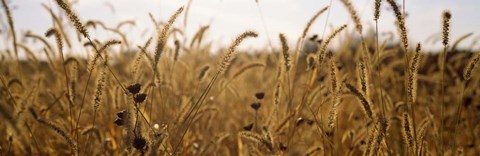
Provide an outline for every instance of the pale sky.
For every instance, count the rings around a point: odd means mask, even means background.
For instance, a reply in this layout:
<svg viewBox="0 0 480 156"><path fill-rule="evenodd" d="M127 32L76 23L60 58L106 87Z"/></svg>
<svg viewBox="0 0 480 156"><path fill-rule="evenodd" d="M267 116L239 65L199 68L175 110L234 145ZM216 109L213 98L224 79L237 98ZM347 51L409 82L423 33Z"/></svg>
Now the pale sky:
<svg viewBox="0 0 480 156"><path fill-rule="evenodd" d="M255 0L193 0L190 9L186 33L190 38L201 26L210 24L207 40L214 41L216 45L227 46L234 39L236 35L246 30L254 30L260 33L260 38L248 40L241 48L250 48L261 49L268 46L266 31L264 27L268 30L269 37L274 46L279 46L278 32L285 33L292 47L302 32L309 19L320 9L329 5L330 0L259 0L259 5L265 21L265 25L261 22L261 17ZM451 26L451 39L454 40L461 36L470 32L475 34L461 45L466 47L470 45L472 39L480 37L480 15L478 11L480 7L480 0L406 0L406 10L408 14L407 25L411 43L421 42L426 47L441 49L440 44L432 45L426 42L427 38L441 31L441 14L443 10L450 10L453 15ZM118 22L126 20L136 20L137 26L122 28L122 32L126 33L131 41L135 41L133 45L141 44L150 36L141 36L141 32L147 28L153 33L153 26L149 20L148 13L152 13L157 20L166 21L179 6L186 6L187 0L80 0L72 6L84 22L90 19L100 20L110 27L114 27ZM12 11L17 33L23 33L27 30L31 30L37 34L43 34L51 25L51 19L46 10L41 7L41 3L56 6L54 0L10 0L9 4L13 11ZM349 28L354 28L347 11L338 0L333 0L328 24L337 27L343 24L349 24ZM373 0L351 0L358 11L365 26L365 30L373 24ZM390 10L390 6L384 1L382 5L382 10L379 25L380 32L392 31L396 32L393 14ZM326 12L316 21L310 30L310 34L322 34L327 16ZM0 19L2 33L5 28L6 21L2 7ZM97 34L92 29L94 38L107 39L113 35ZM183 27L183 15L176 21L175 26L179 28ZM112 4L115 8L114 13L106 4ZM5 45L0 45L0 48L5 48ZM329 25L326 31L330 31ZM71 34L71 38L76 37Z"/></svg>

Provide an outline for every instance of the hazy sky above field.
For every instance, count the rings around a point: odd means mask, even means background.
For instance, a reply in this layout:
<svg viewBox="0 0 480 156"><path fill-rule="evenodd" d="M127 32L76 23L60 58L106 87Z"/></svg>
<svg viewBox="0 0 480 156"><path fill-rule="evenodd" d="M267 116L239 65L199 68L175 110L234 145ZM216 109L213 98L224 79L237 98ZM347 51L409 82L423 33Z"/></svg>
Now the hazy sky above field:
<svg viewBox="0 0 480 156"><path fill-rule="evenodd" d="M186 32L187 36L192 36L200 26L211 25L207 38L210 41L215 41L216 45L225 45L231 42L236 35L246 30L255 30L260 33L260 38L250 40L241 47L246 48L252 47L259 48L268 46L266 30L268 30L269 37L274 46L279 46L278 33L282 32L286 34L292 46L313 14L322 8L329 5L330 0L259 0L259 5L266 25L263 25L258 7L254 0L193 0L189 14L188 23ZM480 0L406 0L406 9L408 13L407 24L411 43L422 42L425 46L440 48L440 44L432 45L426 39L441 31L441 14L443 10L448 9L452 11L453 16L451 34L453 40L469 32L474 32L474 36L461 45L466 47L470 45L472 39L480 36L480 15L478 11L480 4ZM142 32L147 31L153 34L153 27L148 17L150 11L157 20L165 21L177 8L186 4L188 0L79 0L79 2L73 5L73 9L78 13L83 21L91 19L100 20L110 27L115 27L118 22L126 20L136 20L137 24L135 27L126 27L121 30L127 33L129 39L135 41L134 45L142 43L149 36L141 36ZM13 9L13 16L18 33L30 30L37 34L42 34L50 27L52 22L46 10L41 7L41 3L55 6L54 0L10 0L9 4ZM330 31L330 25L336 27L346 23L353 27L347 11L338 0L333 0L330 17L326 31ZM372 16L373 0L351 0L360 14L365 29L370 28L374 25ZM382 11L379 24L381 32L393 31L396 35L394 24L394 17L385 1L382 6ZM327 15L323 14L315 23L309 32L322 35ZM94 37L104 39L118 37L113 34L103 35L91 30ZM183 16L174 25L183 28ZM2 25L6 23L2 9ZM110 6L114 7L113 11Z"/></svg>

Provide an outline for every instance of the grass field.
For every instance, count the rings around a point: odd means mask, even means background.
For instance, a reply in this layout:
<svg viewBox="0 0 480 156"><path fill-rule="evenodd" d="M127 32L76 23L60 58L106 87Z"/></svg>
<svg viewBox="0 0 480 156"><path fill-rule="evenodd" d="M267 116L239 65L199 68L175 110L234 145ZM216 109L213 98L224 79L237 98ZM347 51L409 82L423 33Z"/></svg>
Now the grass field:
<svg viewBox="0 0 480 156"><path fill-rule="evenodd" d="M455 12L445 11L437 16L443 21L437 25L443 28L442 37L438 39L444 50L430 53L425 52L420 44L409 42L404 10L393 0L376 0L371 9L375 10L373 19L376 24L383 13L396 15L398 31L394 35L397 44L387 44L387 38L379 39L378 27L374 26L372 34L367 32L350 0L339 0L350 14L351 24L334 26L331 32L313 39L308 30L319 16L329 16L329 7L324 7L310 17L300 38L288 38L281 33L271 41L281 43L279 47L267 47L260 51L237 50L244 40L255 40L258 35L257 30L247 30L239 34L230 45L223 45L219 53L214 53L211 42L205 42L206 33L214 30L206 26L199 29L195 36L187 40L180 37L183 31L174 25L188 9L188 5L180 8L167 20L162 22L151 15L151 26L158 32L142 45L131 45L132 41L123 34L122 26L134 25L135 21L122 22L112 29L99 21L83 19L66 0L55 0L53 8L62 10L61 14L56 14L46 5L55 25L43 34L16 31L9 6L6 0L2 0L2 9L9 32L1 37L8 41L5 49L0 49L0 155L223 155L420 155L480 155L480 76L476 66L480 59L478 49L458 47L459 43L473 34L468 34L457 40L450 39L450 20L455 17ZM98 40L89 35L92 30L113 32L119 35L111 40ZM379 12L381 4L393 9L388 12ZM75 55L72 51L87 52L88 58ZM332 48L331 43L337 40L343 44L337 48ZM33 40L44 50L33 50ZM84 45L72 50L71 44Z"/></svg>

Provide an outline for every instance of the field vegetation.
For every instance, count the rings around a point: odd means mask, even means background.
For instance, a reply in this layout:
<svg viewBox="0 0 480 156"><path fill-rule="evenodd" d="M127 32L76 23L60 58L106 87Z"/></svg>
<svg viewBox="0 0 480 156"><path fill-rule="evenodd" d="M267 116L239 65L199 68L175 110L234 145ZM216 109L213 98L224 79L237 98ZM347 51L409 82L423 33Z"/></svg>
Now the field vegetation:
<svg viewBox="0 0 480 156"><path fill-rule="evenodd" d="M4 20L8 25L1 37L9 42L0 49L0 154L6 155L294 155L480 155L480 76L476 67L480 57L477 49L457 46L472 33L455 40L450 39L450 21L456 14L447 10L437 16L443 20L437 26L443 33L437 41L442 43L442 51L426 53L421 44L409 42L403 1L375 0L374 17L361 19L350 0L339 0L350 15L351 23L335 26L323 36L311 37L324 32L309 32L310 28L319 16L330 16L328 5L320 7L317 13L311 16L300 38L288 38L280 32L272 42L279 42L281 46L258 51L238 50L244 40L256 40L258 34L254 28L239 33L232 43L215 52L211 42L205 42L206 33L214 30L205 25L189 40L182 39L183 30L174 24L187 16L189 6L181 7L164 21L150 15L155 34L142 45L132 45L123 27L135 25L135 21L126 21L110 28L101 21L85 19L75 12L75 7L66 0L55 0L52 7L43 5L55 24L43 34L17 31L10 7L6 0L2 0ZM394 32L392 40L378 34L378 24L369 30L361 21L379 22L384 14L395 14L398 32ZM92 30L116 33L110 40L98 40L90 35ZM333 49L331 43L339 40L343 45ZM87 57L76 56L72 51L85 52ZM382 6L392 8L387 12L379 12ZM55 14L51 9L61 9L61 14ZM75 49L75 44L84 45Z"/></svg>

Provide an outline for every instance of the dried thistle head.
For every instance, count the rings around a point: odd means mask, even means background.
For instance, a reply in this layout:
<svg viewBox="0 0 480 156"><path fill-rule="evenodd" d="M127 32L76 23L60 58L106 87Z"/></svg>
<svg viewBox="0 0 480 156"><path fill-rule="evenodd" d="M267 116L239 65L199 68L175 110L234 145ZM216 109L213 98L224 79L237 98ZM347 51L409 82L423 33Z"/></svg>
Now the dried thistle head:
<svg viewBox="0 0 480 156"><path fill-rule="evenodd" d="M256 111L261 107L261 103L259 102L254 102L256 103L253 103L249 106Z"/></svg>
<svg viewBox="0 0 480 156"><path fill-rule="evenodd" d="M147 94L143 93L139 93L141 94L136 94L134 97L134 99L135 103L139 104L144 102L146 98Z"/></svg>
<svg viewBox="0 0 480 156"><path fill-rule="evenodd" d="M139 92L141 89L141 84L137 83L136 83L134 84L133 84L129 86L126 88L131 94L135 94L139 93Z"/></svg>
<svg viewBox="0 0 480 156"><path fill-rule="evenodd" d="M126 124L125 123L124 119L121 118L117 118L114 120L114 124L118 126L122 126Z"/></svg>
<svg viewBox="0 0 480 156"><path fill-rule="evenodd" d="M264 98L265 94L264 92L257 92L256 94L255 92L255 96L258 100L262 100Z"/></svg>
<svg viewBox="0 0 480 156"><path fill-rule="evenodd" d="M442 44L446 47L448 45L449 41L449 37L450 25L451 15L450 11L447 10L443 12L442 16L443 26L442 24L443 28L442 39L443 39Z"/></svg>
<svg viewBox="0 0 480 156"><path fill-rule="evenodd" d="M132 143L132 145L135 149L140 150L141 150L145 147L147 143L146 139L145 139L141 137L135 137Z"/></svg>

